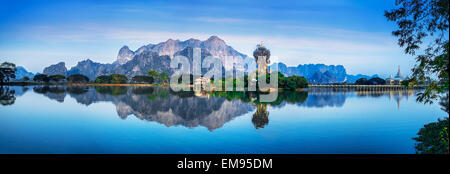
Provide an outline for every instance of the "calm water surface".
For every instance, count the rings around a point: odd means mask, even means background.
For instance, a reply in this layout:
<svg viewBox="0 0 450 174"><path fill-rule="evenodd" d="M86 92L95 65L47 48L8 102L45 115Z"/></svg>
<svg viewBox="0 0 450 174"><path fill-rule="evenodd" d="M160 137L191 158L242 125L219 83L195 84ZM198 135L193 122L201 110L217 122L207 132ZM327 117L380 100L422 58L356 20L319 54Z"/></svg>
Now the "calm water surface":
<svg viewBox="0 0 450 174"><path fill-rule="evenodd" d="M437 104L427 105L416 102L415 91L385 91L381 92L339 91L311 89L307 92L280 92L277 100L271 103L259 103L257 94L231 93L214 93L210 94L187 92L177 93L164 88L134 87L67 87L29 86L3 88L0 109L0 153L263 153L415 153L413 138L424 125L447 115Z"/></svg>

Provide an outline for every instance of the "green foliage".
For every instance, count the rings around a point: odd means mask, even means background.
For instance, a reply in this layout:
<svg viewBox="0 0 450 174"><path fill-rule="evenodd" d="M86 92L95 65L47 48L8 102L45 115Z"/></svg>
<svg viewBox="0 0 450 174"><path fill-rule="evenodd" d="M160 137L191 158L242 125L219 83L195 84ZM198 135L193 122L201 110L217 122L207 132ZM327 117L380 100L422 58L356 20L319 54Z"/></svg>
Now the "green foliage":
<svg viewBox="0 0 450 174"><path fill-rule="evenodd" d="M31 79L27 76L24 76L22 80L25 81L29 81Z"/></svg>
<svg viewBox="0 0 450 174"><path fill-rule="evenodd" d="M113 78L109 75L100 75L102 76L98 76L95 80L95 83L111 83L112 79Z"/></svg>
<svg viewBox="0 0 450 174"><path fill-rule="evenodd" d="M95 86L95 90L100 93L104 94L115 95L123 95L127 93L127 88L123 86Z"/></svg>
<svg viewBox="0 0 450 174"><path fill-rule="evenodd" d="M111 75L103 75L99 76L95 79L95 83L115 84L124 84L128 82L128 80L126 76L125 75L117 74L113 74Z"/></svg>
<svg viewBox="0 0 450 174"><path fill-rule="evenodd" d="M286 78L281 72L280 74L280 72L276 72L278 76L278 88L285 88L286 86L286 81L287 83Z"/></svg>
<svg viewBox="0 0 450 174"><path fill-rule="evenodd" d="M154 80L152 77L148 76L137 75L137 76L132 77L132 82L137 83L146 83L151 84L155 81Z"/></svg>
<svg viewBox="0 0 450 174"><path fill-rule="evenodd" d="M37 74L39 75L35 75L33 79L34 81L39 82L49 82L50 79L49 78L46 74Z"/></svg>
<svg viewBox="0 0 450 174"><path fill-rule="evenodd" d="M284 89L290 90L294 90L298 88L308 88L308 84L306 78L293 75L295 76L290 76L286 78L286 82Z"/></svg>
<svg viewBox="0 0 450 174"><path fill-rule="evenodd" d="M274 106L282 104L283 102L287 102L292 104L296 104L305 102L308 96L308 93L303 91L299 92L286 90L287 91L279 91L276 100L272 102L260 102L259 98L260 94L264 94L260 92L248 91L215 91L211 94L214 96L223 97L230 101L236 99L238 99L244 102L248 103L252 103L256 105L261 104L269 104Z"/></svg>
<svg viewBox="0 0 450 174"><path fill-rule="evenodd" d="M138 95L142 95L149 94L153 93L154 89L155 88L149 87L135 87L137 88L133 88L132 93Z"/></svg>
<svg viewBox="0 0 450 174"><path fill-rule="evenodd" d="M15 64L9 62L5 62L1 64L0 65L0 83L2 86L4 82L9 82L11 78L12 79L15 78L16 68Z"/></svg>
<svg viewBox="0 0 450 174"><path fill-rule="evenodd" d="M48 77L49 79L49 81L56 82L61 82L65 80L66 78L65 76L60 74L55 74L57 75L52 75Z"/></svg>
<svg viewBox="0 0 450 174"><path fill-rule="evenodd" d="M75 74L71 75L67 77L67 81L71 83L85 83L89 82L89 78L88 77L81 74Z"/></svg>
<svg viewBox="0 0 450 174"><path fill-rule="evenodd" d="M355 81L356 86L357 85L363 85L367 84L367 81L369 81L365 78L361 78Z"/></svg>
<svg viewBox="0 0 450 174"><path fill-rule="evenodd" d="M158 79L160 79L162 83L168 83L169 79L169 74L167 72L163 72L160 74L160 78Z"/></svg>
<svg viewBox="0 0 450 174"><path fill-rule="evenodd" d="M395 4L399 7L390 11L386 11L385 15L388 20L396 22L398 29L391 33L398 38L398 44L404 48L405 54L416 55L416 61L419 63L413 68L412 81L411 85L416 85L420 84L427 85L425 91L419 94L418 101L428 103L432 103L434 99L438 99L440 94L447 92L449 89L449 42L448 38L449 24L449 0L398 0ZM437 74L437 80L432 78ZM426 48L421 49L422 45ZM429 42L425 44L424 41Z"/></svg>
<svg viewBox="0 0 450 174"><path fill-rule="evenodd" d="M382 85L386 84L386 81L385 80L378 77L375 77L368 80L365 78L361 78L355 81L355 84L358 85Z"/></svg>
<svg viewBox="0 0 450 174"><path fill-rule="evenodd" d="M148 93L147 95L147 99L151 101L155 100L159 98L163 99L168 97L169 95L169 91L165 89L161 88L157 88L159 89L151 92L153 93Z"/></svg>
<svg viewBox="0 0 450 174"><path fill-rule="evenodd" d="M417 153L426 154L448 154L449 152L449 140L448 129L449 123L449 119L448 117L443 120L438 119L438 122L433 122L426 125L422 128L420 129L418 133L418 137L412 138L418 142L414 145L417 151Z"/></svg>
<svg viewBox="0 0 450 174"><path fill-rule="evenodd" d="M111 83L116 84L123 84L128 82L128 78L124 75L120 74L112 74L111 76L112 78Z"/></svg>
<svg viewBox="0 0 450 174"><path fill-rule="evenodd" d="M160 75L157 71L152 69L153 70L149 70L147 74L148 76L153 78L155 80L160 80Z"/></svg>
<svg viewBox="0 0 450 174"><path fill-rule="evenodd" d="M299 76L295 76L285 77L282 73L275 71L276 72L271 72L271 74L266 74L266 83L270 83L270 75L276 73L278 77L278 88L284 89L287 90L295 90L299 88L308 88L308 83L306 79L306 78ZM221 82L224 87L225 85L225 81L232 81L235 88L238 84L243 83L245 88L248 88L248 82L249 78L248 75L244 75L244 77L243 78L233 79L228 79L222 78ZM257 75L256 80L257 80L264 77L258 77ZM256 87L258 87L258 83L256 81ZM212 83L214 83L214 80L211 80Z"/></svg>
<svg viewBox="0 0 450 174"><path fill-rule="evenodd" d="M87 86L73 86L71 85L67 87L67 92L71 93L69 94L73 94L78 95L83 94L89 91L89 87Z"/></svg>
<svg viewBox="0 0 450 174"><path fill-rule="evenodd" d="M448 115L450 111L449 98L449 93L446 93L446 94L440 97L441 102L440 100L439 105L440 105L442 110L446 112Z"/></svg>
<svg viewBox="0 0 450 174"><path fill-rule="evenodd" d="M410 85L412 81L413 80L407 79L406 79L402 81L401 84L403 86L407 87L411 87L411 85Z"/></svg>

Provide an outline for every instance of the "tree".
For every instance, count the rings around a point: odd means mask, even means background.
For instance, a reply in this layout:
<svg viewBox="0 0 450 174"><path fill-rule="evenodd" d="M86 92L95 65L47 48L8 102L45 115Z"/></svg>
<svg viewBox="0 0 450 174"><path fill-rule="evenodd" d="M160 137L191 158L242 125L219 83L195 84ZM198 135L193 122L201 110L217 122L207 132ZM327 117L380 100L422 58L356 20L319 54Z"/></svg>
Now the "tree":
<svg viewBox="0 0 450 174"><path fill-rule="evenodd" d="M49 79L49 81L57 82L58 83L65 80L66 78L65 76L60 74L55 74L57 75L52 75L48 77Z"/></svg>
<svg viewBox="0 0 450 174"><path fill-rule="evenodd" d="M365 78L361 78L355 81L356 86L357 85L364 85L368 84L368 80Z"/></svg>
<svg viewBox="0 0 450 174"><path fill-rule="evenodd" d="M148 83L150 84L154 82L154 79L152 77L148 76L137 75L137 76L132 77L132 80L131 81L135 83Z"/></svg>
<svg viewBox="0 0 450 174"><path fill-rule="evenodd" d="M295 76L290 76L286 78L286 84L284 88L290 90L294 90L298 88L307 88L308 86L308 84L306 78L293 75Z"/></svg>
<svg viewBox="0 0 450 174"><path fill-rule="evenodd" d="M449 140L448 131L449 123L449 119L448 117L442 120L440 119L436 122L429 123L419 130L418 135L418 137L413 138L416 142L415 147L418 153L425 154L449 154Z"/></svg>
<svg viewBox="0 0 450 174"><path fill-rule="evenodd" d="M378 77L374 77L367 81L368 83L366 84L371 85L382 85L386 84L386 81L383 79Z"/></svg>
<svg viewBox="0 0 450 174"><path fill-rule="evenodd" d="M4 83L10 81L10 79L15 78L16 68L15 64L9 62L5 62L0 65L0 84L2 87Z"/></svg>
<svg viewBox="0 0 450 174"><path fill-rule="evenodd" d="M162 72L160 75L160 79L162 83L167 83L169 79L169 74L166 72Z"/></svg>
<svg viewBox="0 0 450 174"><path fill-rule="evenodd" d="M50 79L49 78L46 74L37 74L39 75L35 75L33 79L34 81L39 82L49 82Z"/></svg>
<svg viewBox="0 0 450 174"><path fill-rule="evenodd" d="M411 85L424 84L427 86L424 92L419 94L417 100L421 102L431 103L438 98L440 94L448 92L449 88L449 41L448 37L449 23L449 0L397 0L396 4L398 8L385 12L385 17L390 21L396 22L398 29L391 33L398 38L398 45L405 48L405 53L415 56L418 63L412 70L412 81ZM437 80L432 78L437 76ZM426 48L421 49L422 45ZM425 83L430 80L430 83Z"/></svg>
<svg viewBox="0 0 450 174"><path fill-rule="evenodd" d="M276 72L278 76L278 88L285 88L286 84L286 78L282 73L278 72Z"/></svg>
<svg viewBox="0 0 450 174"><path fill-rule="evenodd" d="M128 82L128 78L124 75L120 74L114 74L110 75L102 75L97 77L95 81L95 83L106 83L119 84L123 84Z"/></svg>
<svg viewBox="0 0 450 174"><path fill-rule="evenodd" d="M109 75L100 75L102 76L98 76L95 80L95 83L111 83L112 79L113 78Z"/></svg>
<svg viewBox="0 0 450 174"><path fill-rule="evenodd" d="M31 79L27 76L25 76L21 79L24 81L29 81Z"/></svg>
<svg viewBox="0 0 450 174"><path fill-rule="evenodd" d="M67 81L73 83L85 83L89 82L89 78L88 77L81 74L72 74L74 75L69 75L71 76L67 77Z"/></svg>
<svg viewBox="0 0 450 174"><path fill-rule="evenodd" d="M404 86L410 86L411 80L410 79L406 79L402 81L401 80L401 85Z"/></svg>
<svg viewBox="0 0 450 174"><path fill-rule="evenodd" d="M158 80L160 80L160 76L158 72L157 71L152 69L153 70L149 70L148 72L148 76L152 77L155 81Z"/></svg>
<svg viewBox="0 0 450 174"><path fill-rule="evenodd" d="M112 78L111 83L118 84L123 84L128 82L128 78L124 75L120 74L112 74L111 76Z"/></svg>

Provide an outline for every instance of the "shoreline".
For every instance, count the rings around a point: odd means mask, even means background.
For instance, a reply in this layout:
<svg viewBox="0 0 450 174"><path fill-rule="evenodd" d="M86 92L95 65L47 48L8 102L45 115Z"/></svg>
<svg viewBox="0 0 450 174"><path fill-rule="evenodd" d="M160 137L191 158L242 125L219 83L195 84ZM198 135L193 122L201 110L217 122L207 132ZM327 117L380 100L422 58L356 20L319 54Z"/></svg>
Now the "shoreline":
<svg viewBox="0 0 450 174"><path fill-rule="evenodd" d="M32 82L9 82L4 84L6 86L25 86L44 85L54 85L58 86L59 85L64 86L62 85L69 86L140 86L163 87L167 87L171 85L165 84L123 84L116 84L98 83L50 83Z"/></svg>

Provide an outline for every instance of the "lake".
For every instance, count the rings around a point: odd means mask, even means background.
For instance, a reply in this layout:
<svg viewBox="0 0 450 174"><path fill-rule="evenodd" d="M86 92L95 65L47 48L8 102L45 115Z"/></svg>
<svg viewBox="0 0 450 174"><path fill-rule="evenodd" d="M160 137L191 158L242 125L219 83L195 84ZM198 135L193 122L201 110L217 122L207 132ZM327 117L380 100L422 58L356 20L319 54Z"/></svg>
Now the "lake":
<svg viewBox="0 0 450 174"><path fill-rule="evenodd" d="M0 154L17 153L71 153L93 153L97 154L108 153L179 153L183 154L196 153L232 154L236 153L279 154L320 154L327 153L373 154L386 153L393 154L416 153L413 137L417 137L417 133L424 125L448 115L437 104L416 103L416 90L364 91L321 89L311 89L300 92L279 92L277 100L270 103L259 102L257 93L231 92L198 93L190 92L175 92L166 88L138 87L99 87L77 86L12 86L3 88L0 102Z"/></svg>

